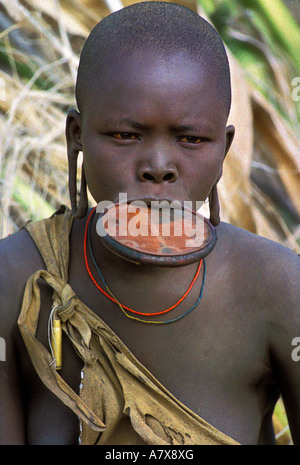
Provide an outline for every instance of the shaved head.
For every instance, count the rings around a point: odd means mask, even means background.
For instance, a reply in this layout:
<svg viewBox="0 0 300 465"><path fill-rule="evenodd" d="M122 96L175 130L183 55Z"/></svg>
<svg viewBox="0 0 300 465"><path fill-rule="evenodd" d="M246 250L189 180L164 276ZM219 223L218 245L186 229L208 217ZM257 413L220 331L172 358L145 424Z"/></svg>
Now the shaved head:
<svg viewBox="0 0 300 465"><path fill-rule="evenodd" d="M143 53L151 51L167 62L171 58L183 56L199 63L213 80L216 90L223 101L228 115L230 109L231 99L230 72L226 52L221 38L217 32L208 22L192 11L181 5L163 2L143 2L126 7L106 17L97 24L86 41L81 54L76 85L76 98L79 111L82 113L87 93L95 91L101 84L101 76L105 73L109 72L111 64L118 61L127 60L134 56L143 59Z"/></svg>

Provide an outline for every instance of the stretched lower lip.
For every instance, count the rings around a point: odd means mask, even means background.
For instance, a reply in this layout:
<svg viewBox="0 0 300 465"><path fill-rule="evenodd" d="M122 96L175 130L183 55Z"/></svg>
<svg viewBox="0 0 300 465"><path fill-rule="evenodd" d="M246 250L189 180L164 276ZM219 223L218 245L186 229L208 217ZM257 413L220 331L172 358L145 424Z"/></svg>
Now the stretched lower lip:
<svg viewBox="0 0 300 465"><path fill-rule="evenodd" d="M139 197L141 198L136 198L128 199L127 202L129 204L133 202L138 203L138 202L142 202L148 206L153 206L152 202L159 202L157 203L166 202L169 204L173 204L171 205L178 208L182 208L183 204L183 202L182 202L177 199L164 198L154 197Z"/></svg>

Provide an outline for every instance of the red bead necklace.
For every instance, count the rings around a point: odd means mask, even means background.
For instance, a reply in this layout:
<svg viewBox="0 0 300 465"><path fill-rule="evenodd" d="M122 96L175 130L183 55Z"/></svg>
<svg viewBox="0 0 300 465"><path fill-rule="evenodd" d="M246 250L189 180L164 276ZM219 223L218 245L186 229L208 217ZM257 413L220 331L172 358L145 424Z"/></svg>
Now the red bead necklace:
<svg viewBox="0 0 300 465"><path fill-rule="evenodd" d="M93 215L95 211L96 207L90 212L85 228L84 243L84 256L86 268L89 275L91 279L99 291L112 301L120 306L124 309L132 313L144 316L151 316L160 315L166 313L170 311L176 307L184 300L191 290L196 281L201 269L203 259L200 260L196 273L192 281L187 290L181 298L175 304L168 308L162 311L154 313L146 313L137 311L130 308L122 304L115 298L105 282L103 277L92 255L92 251L90 246L90 253L94 264L102 280L105 287L109 293L105 292L97 282L93 275L89 266L87 254L87 244L89 233L90 222Z"/></svg>

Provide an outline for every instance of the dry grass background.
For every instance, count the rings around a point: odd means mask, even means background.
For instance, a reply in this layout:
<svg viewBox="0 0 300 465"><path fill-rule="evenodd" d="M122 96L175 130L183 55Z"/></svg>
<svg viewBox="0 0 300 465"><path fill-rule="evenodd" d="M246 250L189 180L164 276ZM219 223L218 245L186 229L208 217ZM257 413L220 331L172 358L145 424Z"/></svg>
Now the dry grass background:
<svg viewBox="0 0 300 465"><path fill-rule="evenodd" d="M36 0L0 0L0 237L5 237L24 225L29 220L47 217L61 204L69 204L67 181L67 163L64 131L66 111L74 105L74 85L80 50L87 35L100 18L117 9L135 2L114 0L49 0L43 3ZM299 253L300 243L300 203L299 115L298 96L292 80L300 75L293 54L284 44L276 50L260 28L262 24L253 19L257 11L252 10L244 1L240 11L230 16L221 1L209 2L182 0L177 3L183 3L207 17L222 33L227 46L232 71L233 103L229 121L236 126L236 137L226 161L219 189L223 220L281 243ZM278 439L278 443L290 442L283 406L279 402L274 419L277 432L284 431ZM258 58L244 65L244 50L248 50ZM291 41L299 55L299 43L292 32Z"/></svg>

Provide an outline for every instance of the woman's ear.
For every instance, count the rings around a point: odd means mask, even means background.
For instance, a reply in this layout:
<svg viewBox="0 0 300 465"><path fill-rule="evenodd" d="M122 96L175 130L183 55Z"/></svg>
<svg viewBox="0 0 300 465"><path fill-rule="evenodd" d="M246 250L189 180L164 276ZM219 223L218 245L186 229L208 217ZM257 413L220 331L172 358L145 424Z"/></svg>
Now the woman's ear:
<svg viewBox="0 0 300 465"><path fill-rule="evenodd" d="M66 123L66 139L67 143L68 151L74 149L72 150L82 151L82 118L80 114L77 110L73 109L68 112Z"/></svg>
<svg viewBox="0 0 300 465"><path fill-rule="evenodd" d="M226 127L226 141L224 158L225 158L231 146L232 142L234 138L235 132L235 127L232 125L230 125Z"/></svg>
<svg viewBox="0 0 300 465"><path fill-rule="evenodd" d="M220 222L220 207L217 188L217 184L222 176L223 168L223 162L218 175L218 176L212 189L209 195L210 220L214 226L218 226ZM226 142L224 156L224 160L229 150L233 140L235 132L235 129L233 125L229 125L231 126L226 127Z"/></svg>
<svg viewBox="0 0 300 465"><path fill-rule="evenodd" d="M69 192L73 216L78 219L82 218L87 214L88 207L87 189L84 168L83 164L82 166L80 195L79 200L79 204L77 207L77 161L79 152L82 151L82 143L81 139L82 129L81 131L82 124L80 115L76 110L72 110L67 114L66 129L66 134L68 158L69 174Z"/></svg>

